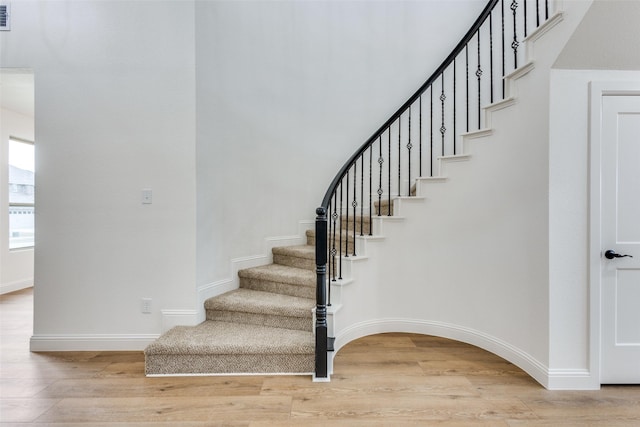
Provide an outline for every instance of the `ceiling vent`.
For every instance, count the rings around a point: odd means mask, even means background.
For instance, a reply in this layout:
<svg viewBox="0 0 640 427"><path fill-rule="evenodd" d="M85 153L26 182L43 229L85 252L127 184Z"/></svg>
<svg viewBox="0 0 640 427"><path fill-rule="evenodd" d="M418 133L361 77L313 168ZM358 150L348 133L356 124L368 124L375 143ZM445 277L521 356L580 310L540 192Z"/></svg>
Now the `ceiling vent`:
<svg viewBox="0 0 640 427"><path fill-rule="evenodd" d="M0 3L0 31L9 31L10 29L10 4L8 3Z"/></svg>

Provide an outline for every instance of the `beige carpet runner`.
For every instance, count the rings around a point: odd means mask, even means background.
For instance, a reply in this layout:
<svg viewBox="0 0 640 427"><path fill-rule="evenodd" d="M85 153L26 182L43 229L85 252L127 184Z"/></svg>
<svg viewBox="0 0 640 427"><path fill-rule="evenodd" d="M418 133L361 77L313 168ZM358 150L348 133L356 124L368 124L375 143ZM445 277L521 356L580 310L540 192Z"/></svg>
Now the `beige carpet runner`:
<svg viewBox="0 0 640 427"><path fill-rule="evenodd" d="M242 374L284 373L295 374L310 374L314 372L315 352L312 311L315 306L315 233L311 229L307 234L307 245L272 248L273 264L238 271L240 288L209 299L205 303L206 321L196 326L177 326L168 331L145 349L145 369L147 375ZM353 246L353 233L348 240L351 251ZM368 234L369 223L367 217L365 226Z"/></svg>

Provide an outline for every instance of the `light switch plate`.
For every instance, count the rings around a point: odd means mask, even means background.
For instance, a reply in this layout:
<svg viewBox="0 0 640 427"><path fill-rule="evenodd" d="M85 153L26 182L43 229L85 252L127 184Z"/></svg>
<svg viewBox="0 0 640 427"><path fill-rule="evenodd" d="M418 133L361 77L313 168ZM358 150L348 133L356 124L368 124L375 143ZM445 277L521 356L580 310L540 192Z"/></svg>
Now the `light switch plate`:
<svg viewBox="0 0 640 427"><path fill-rule="evenodd" d="M142 204L152 204L152 190L150 189L142 189L141 194L141 200Z"/></svg>

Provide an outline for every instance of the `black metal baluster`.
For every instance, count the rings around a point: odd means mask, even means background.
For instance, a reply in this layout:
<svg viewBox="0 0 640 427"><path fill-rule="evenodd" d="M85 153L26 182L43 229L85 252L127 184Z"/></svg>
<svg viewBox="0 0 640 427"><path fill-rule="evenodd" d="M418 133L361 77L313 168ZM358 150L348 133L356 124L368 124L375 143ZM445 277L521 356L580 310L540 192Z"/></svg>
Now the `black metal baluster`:
<svg viewBox="0 0 640 427"><path fill-rule="evenodd" d="M494 84L493 61L493 41L492 18L493 12L489 16L489 28L490 48L489 46L490 52L490 103L494 103Z"/></svg>
<svg viewBox="0 0 640 427"><path fill-rule="evenodd" d="M401 114L398 118L398 196L401 196L401 119L402 115Z"/></svg>
<svg viewBox="0 0 640 427"><path fill-rule="evenodd" d="M441 75L441 93L440 97L441 103L441 125L440 129L441 137L441 148L442 156L446 155L445 154L445 135L446 131L445 122L445 104L446 96L444 90L444 71Z"/></svg>
<svg viewBox="0 0 640 427"><path fill-rule="evenodd" d="M433 83L430 88L430 176L433 176L433 169L434 155L433 144L434 140L433 135Z"/></svg>
<svg viewBox="0 0 640 427"><path fill-rule="evenodd" d="M506 76L506 69L505 62L506 64L505 55L506 48L505 35L505 21L504 4L504 0L501 0L501 15L502 37L502 47L501 51L502 55L502 99L505 99L506 94L505 91L505 81L504 77Z"/></svg>
<svg viewBox="0 0 640 427"><path fill-rule="evenodd" d="M357 204L357 158L354 162L354 170L353 189L354 195L352 203L353 211L353 255L356 256L355 243L355 239L357 230L356 215L358 202Z"/></svg>
<svg viewBox="0 0 640 427"><path fill-rule="evenodd" d="M549 19L549 7L548 0L545 0L545 19Z"/></svg>
<svg viewBox="0 0 640 427"><path fill-rule="evenodd" d="M361 188L360 209L360 236L363 236L363 232L364 210L364 152L361 156L361 171L362 169L361 178ZM370 176L371 169L368 171ZM370 165L370 169L371 167L371 163ZM370 152L370 147L369 150Z"/></svg>
<svg viewBox="0 0 640 427"><path fill-rule="evenodd" d="M524 34L524 38L528 37L527 36L527 0L523 0L523 14Z"/></svg>
<svg viewBox="0 0 640 427"><path fill-rule="evenodd" d="M340 221L339 222L340 225L339 230L339 249L338 253L339 257L339 280L342 280L342 228L343 214L342 216L343 208L343 184L344 176L340 182L340 198L339 217Z"/></svg>
<svg viewBox="0 0 640 427"><path fill-rule="evenodd" d="M389 127L387 131L388 131L388 216L391 216L391 127Z"/></svg>
<svg viewBox="0 0 640 427"><path fill-rule="evenodd" d="M419 100L419 176L422 177L422 95L420 95Z"/></svg>
<svg viewBox="0 0 640 427"><path fill-rule="evenodd" d="M331 261L333 265L333 281L336 281L336 256L338 252L336 248L336 231L338 223L337 222L338 218L337 207L337 192L334 193L333 210L332 218L333 220L333 230L332 228L333 233L332 242L331 257Z"/></svg>
<svg viewBox="0 0 640 427"><path fill-rule="evenodd" d="M331 247L330 242L326 242L326 246L325 251L327 258L325 261L325 270L328 270L328 275L322 280L326 283L328 280L326 279L331 277ZM325 212L326 224L328 226L328 230L326 230L328 237L330 240L332 221L327 217L331 215L331 201L329 201L328 208ZM332 284L328 283L327 290L327 305L331 307L331 285ZM318 234L316 234L316 239L319 239Z"/></svg>
<svg viewBox="0 0 640 427"><path fill-rule="evenodd" d="M478 88L477 108L478 130L482 129L481 128L481 78L482 74L481 61L481 46L480 29L478 29L477 35L478 39L477 46L477 68L476 72Z"/></svg>
<svg viewBox="0 0 640 427"><path fill-rule="evenodd" d="M539 4L539 0L536 0L536 27L539 27L540 25L540 15Z"/></svg>
<svg viewBox="0 0 640 427"><path fill-rule="evenodd" d="M379 166L379 186L377 191L378 197L378 216L381 216L381 203L383 191L382 184L382 171L383 167L384 159L382 155L382 135L380 135L379 138L379 156L378 160Z"/></svg>
<svg viewBox="0 0 640 427"><path fill-rule="evenodd" d="M469 103L470 99L469 94L469 62L468 47L468 43L465 47L465 56L466 66L465 70L466 76L466 132L469 132L470 128L469 127L470 107Z"/></svg>
<svg viewBox="0 0 640 427"><path fill-rule="evenodd" d="M372 144L369 148L369 154L370 152L369 161L369 225L370 223L369 230L369 235L372 235L372 230L371 226L372 222L372 209L373 205L372 192L372 160L373 146Z"/></svg>
<svg viewBox="0 0 640 427"><path fill-rule="evenodd" d="M409 115L408 120L408 143L407 145L408 153L408 196L411 196L411 151L412 147L411 140L411 106L409 106L409 110L408 111Z"/></svg>
<svg viewBox="0 0 640 427"><path fill-rule="evenodd" d="M331 284L329 283L326 284L329 286L326 286L327 300L327 305L329 308L332 304L331 303Z"/></svg>
<svg viewBox="0 0 640 427"><path fill-rule="evenodd" d="M457 136L456 127L456 117L457 113L456 102L456 73L457 75L456 66L456 57L453 60L453 130L452 134L453 142L453 153L455 156L457 151L456 148L456 140Z"/></svg>
<svg viewBox="0 0 640 427"><path fill-rule="evenodd" d="M332 224L332 219L329 219L327 225L328 229L327 234L328 238L327 247L327 269L328 277L330 278L332 277L331 260L331 246ZM327 212L330 218L331 217L332 211L332 205L330 200ZM316 235L315 238L318 239L322 237Z"/></svg>
<svg viewBox="0 0 640 427"><path fill-rule="evenodd" d="M350 184L349 186L350 171L348 170L346 174L346 198L345 221L346 225L345 234L345 247L344 245L345 253L344 257L349 257L348 245L349 227L349 206L348 208L349 200L349 196Z"/></svg>
<svg viewBox="0 0 640 427"><path fill-rule="evenodd" d="M518 4L517 0L513 0L510 7L513 12L513 32L514 30L513 40L511 46L514 52L514 70L518 68L517 54L517 50L519 45L517 38L517 10Z"/></svg>

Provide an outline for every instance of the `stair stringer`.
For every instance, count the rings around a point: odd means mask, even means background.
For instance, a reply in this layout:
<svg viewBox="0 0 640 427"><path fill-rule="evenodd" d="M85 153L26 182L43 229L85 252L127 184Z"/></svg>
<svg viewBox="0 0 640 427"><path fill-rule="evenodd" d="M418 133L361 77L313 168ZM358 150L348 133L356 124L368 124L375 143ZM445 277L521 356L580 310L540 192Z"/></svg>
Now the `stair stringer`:
<svg viewBox="0 0 640 427"><path fill-rule="evenodd" d="M401 197L394 201L394 213L407 218L402 224L394 223L385 224L385 244L371 247L367 254L374 262L354 267L352 283L341 291L342 306L333 319L336 351L352 340L374 333L389 332L411 332L437 335L466 342L493 352L520 367L545 386L549 383L548 352L548 234L546 182L548 123L544 114L533 114L536 119L522 118L523 113L548 110L549 71L560 47L543 51L535 65L541 72L533 72L532 46L564 18L562 13L557 13L526 40L528 64L506 77L508 99L484 108L485 121L490 127L463 135L463 155L439 159L438 177L416 180L417 195L426 199L412 203ZM572 29L560 31L561 38L568 39ZM550 42L545 40L545 48L549 49ZM541 143L530 143L537 138Z"/></svg>

